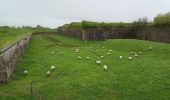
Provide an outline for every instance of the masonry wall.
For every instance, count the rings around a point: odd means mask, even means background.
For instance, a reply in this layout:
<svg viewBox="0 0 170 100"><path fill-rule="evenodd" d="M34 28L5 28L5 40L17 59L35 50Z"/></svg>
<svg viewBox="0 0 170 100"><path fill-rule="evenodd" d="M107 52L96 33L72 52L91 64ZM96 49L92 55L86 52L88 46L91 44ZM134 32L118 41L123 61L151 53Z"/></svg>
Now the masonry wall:
<svg viewBox="0 0 170 100"><path fill-rule="evenodd" d="M170 43L170 28L145 28L141 31L137 32L136 37L138 39L146 40L153 41L161 42L166 43Z"/></svg>
<svg viewBox="0 0 170 100"><path fill-rule="evenodd" d="M12 45L7 48L6 48L2 50L1 49L0 56L0 83L7 83L9 78L13 71L18 60L24 53L24 52L28 46L29 42L31 41L32 35L33 34L29 35L29 36L18 41Z"/></svg>
<svg viewBox="0 0 170 100"><path fill-rule="evenodd" d="M110 28L96 28L80 29L59 29L57 30L58 34L71 37L78 38L84 40L100 40L111 39L115 38L113 39L124 38L131 38L130 33L132 33L132 29L130 28L129 28L114 27Z"/></svg>
<svg viewBox="0 0 170 100"><path fill-rule="evenodd" d="M58 34L60 34L66 36L77 38L84 40L97 40L114 39L139 39L153 41L161 42L170 43L170 28L156 28L152 27L148 28L144 28L141 30L134 31L134 29L129 27L114 27L110 28L97 28L79 29L61 29L61 28L57 30Z"/></svg>

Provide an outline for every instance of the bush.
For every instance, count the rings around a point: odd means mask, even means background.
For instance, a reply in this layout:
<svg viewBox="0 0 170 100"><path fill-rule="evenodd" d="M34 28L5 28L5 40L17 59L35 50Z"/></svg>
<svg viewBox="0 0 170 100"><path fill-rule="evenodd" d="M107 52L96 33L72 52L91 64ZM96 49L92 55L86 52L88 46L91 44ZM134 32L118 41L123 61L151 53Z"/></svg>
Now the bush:
<svg viewBox="0 0 170 100"><path fill-rule="evenodd" d="M154 25L159 26L170 26L170 12L163 14L159 14L155 17L153 23L154 21Z"/></svg>

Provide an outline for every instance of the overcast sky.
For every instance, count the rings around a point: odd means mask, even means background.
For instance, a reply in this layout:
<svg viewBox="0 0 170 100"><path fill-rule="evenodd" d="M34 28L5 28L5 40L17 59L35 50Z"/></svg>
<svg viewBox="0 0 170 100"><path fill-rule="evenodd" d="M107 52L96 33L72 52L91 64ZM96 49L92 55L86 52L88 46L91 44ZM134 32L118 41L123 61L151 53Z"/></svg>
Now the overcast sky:
<svg viewBox="0 0 170 100"><path fill-rule="evenodd" d="M75 21L87 20L94 21L116 22L124 21L125 22L130 22L140 17L146 16L150 19L148 20L153 20L154 16L161 12L163 13L166 12L170 11L170 0L0 0L0 25L18 26L27 25L36 26L37 24L50 27L55 28L63 24Z"/></svg>

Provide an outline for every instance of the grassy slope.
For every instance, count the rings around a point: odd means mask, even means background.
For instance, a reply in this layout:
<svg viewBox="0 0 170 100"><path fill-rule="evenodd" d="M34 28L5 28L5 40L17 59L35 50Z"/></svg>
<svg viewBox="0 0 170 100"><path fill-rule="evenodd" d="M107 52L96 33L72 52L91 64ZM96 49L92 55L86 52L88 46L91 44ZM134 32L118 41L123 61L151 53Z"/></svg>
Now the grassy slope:
<svg viewBox="0 0 170 100"><path fill-rule="evenodd" d="M4 48L12 44L22 38L27 36L30 32L28 30L20 29L11 29L7 28L9 29L1 28L0 29L0 49Z"/></svg>
<svg viewBox="0 0 170 100"><path fill-rule="evenodd" d="M44 100L97 100L162 100L170 100L170 65L170 44L164 44L151 42L135 40L119 40L95 41L85 42L75 39L58 36L37 36L39 35L33 37L32 44L31 42L30 47L25 54L21 59L17 65L12 77L10 78L10 82L6 85L0 85L0 99L11 99L15 100L32 99L36 99L29 96L29 85L31 81L35 81L34 84L35 88L39 90L43 96ZM127 60L130 50L141 51L144 53L138 58L134 59L131 61ZM52 65L56 66L56 70L53 72L51 77L46 77L46 73ZM108 65L109 71L104 73L103 68L104 63ZM96 54L86 50L92 47L97 49ZM29 73L26 77L22 75L23 70L27 69ZM95 60L99 60L98 59L104 62L100 65L96 65ZM80 48L80 53L75 53L75 51L71 51L72 47L73 49ZM106 55L109 49L113 49L112 55ZM148 46L152 46L154 50L148 51ZM83 60L78 60L76 56L81 56ZM86 55L90 57L90 61L85 59ZM124 58L122 60L118 59L121 54ZM102 54L105 58L103 60L99 58ZM55 52L53 56L51 53L51 50ZM62 52L65 55L61 55ZM103 45L105 48L103 49Z"/></svg>

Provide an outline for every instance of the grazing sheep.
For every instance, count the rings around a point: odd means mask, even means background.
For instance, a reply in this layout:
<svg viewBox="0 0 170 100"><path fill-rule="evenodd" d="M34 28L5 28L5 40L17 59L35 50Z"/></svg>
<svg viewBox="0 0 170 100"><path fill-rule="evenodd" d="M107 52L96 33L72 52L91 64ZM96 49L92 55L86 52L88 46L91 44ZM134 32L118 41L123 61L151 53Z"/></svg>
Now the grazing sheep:
<svg viewBox="0 0 170 100"><path fill-rule="evenodd" d="M22 73L26 76L28 73L28 71L26 70Z"/></svg>
<svg viewBox="0 0 170 100"><path fill-rule="evenodd" d="M132 52L131 50L130 54L134 54L133 50Z"/></svg>
<svg viewBox="0 0 170 100"><path fill-rule="evenodd" d="M74 52L78 53L79 51L79 49L75 49L77 50Z"/></svg>
<svg viewBox="0 0 170 100"><path fill-rule="evenodd" d="M104 49L106 47L101 47Z"/></svg>
<svg viewBox="0 0 170 100"><path fill-rule="evenodd" d="M110 52L114 51L110 49L109 52Z"/></svg>
<svg viewBox="0 0 170 100"><path fill-rule="evenodd" d="M103 69L105 69L103 70L107 72L108 68L107 65L104 65Z"/></svg>
<svg viewBox="0 0 170 100"><path fill-rule="evenodd" d="M51 76L51 72L49 71L47 71L47 75L48 77Z"/></svg>
<svg viewBox="0 0 170 100"><path fill-rule="evenodd" d="M89 58L91 57L86 57L87 60L91 59Z"/></svg>
<svg viewBox="0 0 170 100"><path fill-rule="evenodd" d="M101 59L104 59L104 56L101 56Z"/></svg>
<svg viewBox="0 0 170 100"><path fill-rule="evenodd" d="M51 51L51 54L54 54L54 51Z"/></svg>
<svg viewBox="0 0 170 100"><path fill-rule="evenodd" d="M112 54L108 52L107 55L111 55Z"/></svg>
<svg viewBox="0 0 170 100"><path fill-rule="evenodd" d="M122 59L124 57L120 56L119 55L119 59Z"/></svg>
<svg viewBox="0 0 170 100"><path fill-rule="evenodd" d="M79 56L76 58L80 60L82 58Z"/></svg>
<svg viewBox="0 0 170 100"><path fill-rule="evenodd" d="M150 45L148 49L151 51L152 49L152 47Z"/></svg>
<svg viewBox="0 0 170 100"><path fill-rule="evenodd" d="M60 53L60 55L64 55L64 53Z"/></svg>
<svg viewBox="0 0 170 100"><path fill-rule="evenodd" d="M100 61L96 61L96 62L99 66L102 62Z"/></svg>
<svg viewBox="0 0 170 100"><path fill-rule="evenodd" d="M131 56L127 59L132 60L132 57Z"/></svg>
<svg viewBox="0 0 170 100"><path fill-rule="evenodd" d="M54 71L55 70L55 66L51 66L51 70Z"/></svg>
<svg viewBox="0 0 170 100"><path fill-rule="evenodd" d="M139 52L139 55L143 54L141 53L143 52Z"/></svg>
<svg viewBox="0 0 170 100"><path fill-rule="evenodd" d="M137 53L136 55L135 53L135 57L138 57Z"/></svg>

